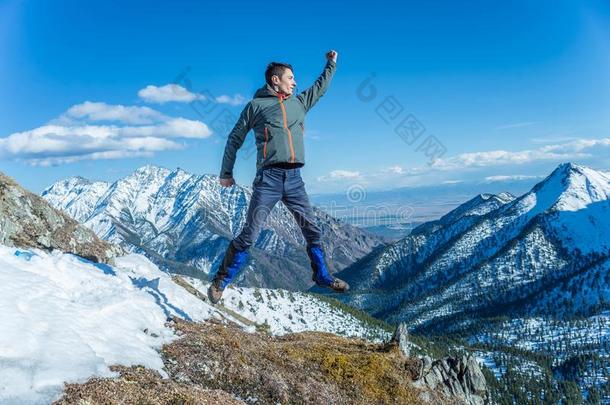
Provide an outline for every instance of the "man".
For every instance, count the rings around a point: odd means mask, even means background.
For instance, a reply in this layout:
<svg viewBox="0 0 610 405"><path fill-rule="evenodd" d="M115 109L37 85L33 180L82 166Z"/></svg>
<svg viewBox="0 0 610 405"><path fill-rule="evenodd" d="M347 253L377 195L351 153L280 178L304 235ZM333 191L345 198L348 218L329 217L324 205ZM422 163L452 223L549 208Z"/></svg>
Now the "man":
<svg viewBox="0 0 610 405"><path fill-rule="evenodd" d="M326 55L327 63L321 75L312 86L295 97L292 92L296 86L292 66L284 63L269 63L265 73L266 84L256 92L252 100L246 105L228 138L224 153L219 183L226 188L233 185L233 170L237 151L242 145L249 130L254 129L257 149L257 170L253 185L253 192L244 226L239 235L229 243L222 262L216 273L208 290L209 299L214 304L220 301L223 291L247 262L248 250L255 241L265 220L277 202L281 200L294 216L307 242L307 250L313 272L312 279L317 285L330 288L338 292L346 292L349 287L347 283L330 275L325 260L325 254L321 244L321 232L315 221L315 217L299 170L304 164L304 146L303 139L305 114L311 109L325 92L336 70L337 52L331 50Z"/></svg>

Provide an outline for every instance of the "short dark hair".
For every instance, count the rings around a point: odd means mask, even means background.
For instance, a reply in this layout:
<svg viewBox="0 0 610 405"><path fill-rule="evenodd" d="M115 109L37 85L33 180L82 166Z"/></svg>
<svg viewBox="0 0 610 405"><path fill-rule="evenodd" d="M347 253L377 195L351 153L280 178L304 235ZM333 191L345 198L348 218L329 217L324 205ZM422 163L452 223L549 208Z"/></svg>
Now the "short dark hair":
<svg viewBox="0 0 610 405"><path fill-rule="evenodd" d="M276 76L281 77L286 69L294 70L291 65L286 63L274 62L269 63L265 72L265 78L267 83L271 86L273 85L271 79L273 75L278 75Z"/></svg>

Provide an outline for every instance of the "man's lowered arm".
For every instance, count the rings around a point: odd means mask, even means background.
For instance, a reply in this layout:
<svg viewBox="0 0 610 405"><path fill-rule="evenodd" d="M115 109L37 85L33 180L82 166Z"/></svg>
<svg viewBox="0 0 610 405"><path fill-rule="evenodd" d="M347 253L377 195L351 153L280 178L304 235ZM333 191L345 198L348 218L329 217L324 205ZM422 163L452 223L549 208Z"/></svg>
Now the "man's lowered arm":
<svg viewBox="0 0 610 405"><path fill-rule="evenodd" d="M225 147L222 164L220 175L220 179L233 179L233 169L235 162L238 149L243 145L246 135L252 127L254 113L252 104L250 101L242 111L238 120L228 136L227 142Z"/></svg>

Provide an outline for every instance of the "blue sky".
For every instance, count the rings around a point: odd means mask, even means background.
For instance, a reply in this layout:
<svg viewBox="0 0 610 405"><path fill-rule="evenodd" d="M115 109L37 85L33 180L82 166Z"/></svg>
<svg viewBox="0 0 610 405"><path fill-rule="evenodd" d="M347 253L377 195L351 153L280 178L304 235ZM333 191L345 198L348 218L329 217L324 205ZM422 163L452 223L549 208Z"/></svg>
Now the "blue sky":
<svg viewBox="0 0 610 405"><path fill-rule="evenodd" d="M610 6L601 1L426 2L328 3L231 2L208 4L202 2L26 1L0 1L0 169L37 194L55 181L77 174L94 180L115 180L148 163L193 172L218 174L228 129L218 115L236 117L255 90L264 83L263 70L270 60L292 63L300 91L309 86L323 69L325 52L332 48L339 52L337 72L327 93L307 117L306 164L302 172L309 192L339 192L356 183L371 189L548 174L559 162L571 161L610 171ZM255 156L240 151L234 172L238 183L250 185L255 171ZM418 137L396 133L396 126L405 119L418 121ZM183 93L173 91L169 102L164 87L174 82L190 88ZM210 112L193 109L202 99ZM374 86L375 98L366 100Z"/></svg>

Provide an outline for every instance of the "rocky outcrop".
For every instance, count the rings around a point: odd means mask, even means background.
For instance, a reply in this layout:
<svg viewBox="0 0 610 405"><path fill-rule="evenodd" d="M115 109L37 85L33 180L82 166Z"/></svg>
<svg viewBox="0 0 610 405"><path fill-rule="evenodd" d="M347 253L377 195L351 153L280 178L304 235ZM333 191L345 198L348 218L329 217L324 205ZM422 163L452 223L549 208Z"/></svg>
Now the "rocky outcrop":
<svg viewBox="0 0 610 405"><path fill-rule="evenodd" d="M57 249L80 256L95 262L112 263L112 258L126 253L123 249L98 238L93 231L89 230L61 211L54 208L44 199L24 189L11 178L0 172L0 244L24 248L36 248L44 250L52 250Z"/></svg>
<svg viewBox="0 0 610 405"><path fill-rule="evenodd" d="M430 358L426 356L422 359L422 364L420 378L413 384L417 387L428 388L435 391L439 391L448 396L455 397L460 403L472 405L480 405L484 404L487 398L487 387L485 379L480 367L473 355L463 355L459 357L448 357L434 361ZM426 399L426 395L425 391L422 395L422 399Z"/></svg>
<svg viewBox="0 0 610 405"><path fill-rule="evenodd" d="M402 354L406 357L410 357L410 349L411 343L409 342L409 338L408 329L405 323L400 323L395 332L392 338L391 342L396 344Z"/></svg>
<svg viewBox="0 0 610 405"><path fill-rule="evenodd" d="M442 359L434 360L428 356L421 357L419 371L414 378L414 386L423 390L419 397L428 404L435 401L430 395L430 391L440 393L445 397L454 399L456 403L472 405L483 405L487 398L487 387L485 379L480 367L474 356L465 354L459 357L446 357ZM412 344L409 340L408 329L406 323L400 323L397 328L389 345L397 345L404 357L409 358Z"/></svg>

